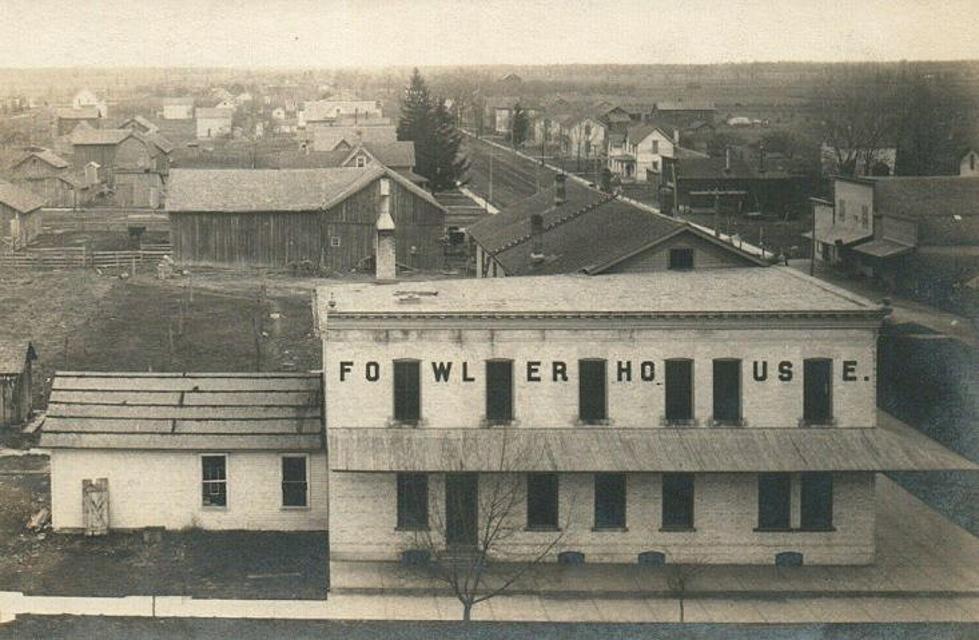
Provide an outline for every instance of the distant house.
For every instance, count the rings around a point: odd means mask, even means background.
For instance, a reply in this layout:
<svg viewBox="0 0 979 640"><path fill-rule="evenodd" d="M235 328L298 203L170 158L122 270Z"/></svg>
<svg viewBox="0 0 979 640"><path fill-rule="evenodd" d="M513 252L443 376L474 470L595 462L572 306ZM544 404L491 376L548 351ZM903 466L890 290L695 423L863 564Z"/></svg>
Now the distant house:
<svg viewBox="0 0 979 640"><path fill-rule="evenodd" d="M638 182L655 182L663 170L663 158L675 158L674 150L678 143L678 132L652 123L634 124L628 128L621 147L613 154L610 145L609 160L609 169L623 179Z"/></svg>
<svg viewBox="0 0 979 640"><path fill-rule="evenodd" d="M585 159L604 157L606 153L607 142L609 127L597 117L585 116L574 119L565 129L565 137L564 152L573 156Z"/></svg>
<svg viewBox="0 0 979 640"><path fill-rule="evenodd" d="M469 227L468 232L476 247L476 269L478 278L586 272L590 274L722 268L764 265L759 259L680 220L646 210L623 200L572 181L567 181L559 174L553 188L521 201Z"/></svg>
<svg viewBox="0 0 979 640"><path fill-rule="evenodd" d="M961 158L959 175L965 177L979 177L979 152L975 149L969 149Z"/></svg>
<svg viewBox="0 0 979 640"><path fill-rule="evenodd" d="M945 299L979 274L979 178L954 176L919 177L836 178L834 182L835 220L840 224L852 220L859 225L864 237L852 247L846 266L869 277L878 278L900 291L928 299ZM817 218L817 240L819 240L819 222Z"/></svg>
<svg viewBox="0 0 979 640"><path fill-rule="evenodd" d="M654 104L649 114L650 119L676 127L683 128L699 121L712 126L716 116L716 107L712 103L697 101L662 101Z"/></svg>
<svg viewBox="0 0 979 640"><path fill-rule="evenodd" d="M375 224L382 208L387 207L396 226L397 262L417 269L437 269L442 263L445 209L430 194L392 170L377 165L362 168L211 170L175 170L171 172L167 203L176 260L187 263L242 264L283 266L307 261L325 270L345 272L368 263L374 254Z"/></svg>
<svg viewBox="0 0 979 640"><path fill-rule="evenodd" d="M92 108L97 110L100 118L105 118L108 114L108 110L105 101L99 99L94 93L86 89L84 89L75 94L72 100L72 109L77 110Z"/></svg>
<svg viewBox="0 0 979 640"><path fill-rule="evenodd" d="M143 116L137 115L124 120L119 126L120 129L132 129L139 132L149 134L158 134L160 129L159 126Z"/></svg>
<svg viewBox="0 0 979 640"><path fill-rule="evenodd" d="M361 143L352 148L342 148L329 151L300 150L279 153L272 161L273 168L292 169L306 168L363 167L383 166L393 170L417 184L424 182L424 178L413 173L415 161L415 143L407 140L384 144Z"/></svg>
<svg viewBox="0 0 979 640"><path fill-rule="evenodd" d="M56 136L63 136L71 134L80 124L84 123L93 128L98 128L101 124L102 116L96 107L84 107L78 109L68 108L58 109L55 115L56 129Z"/></svg>
<svg viewBox="0 0 979 640"><path fill-rule="evenodd" d="M515 91L519 91L522 87L524 82L522 78L517 74L512 72L504 75L496 83L499 90L505 93L511 93Z"/></svg>
<svg viewBox="0 0 979 640"><path fill-rule="evenodd" d="M367 120L384 117L379 102L371 100L319 100L317 101L307 101L304 106L305 119L307 123L313 124L324 122L333 122L346 116L363 120Z"/></svg>
<svg viewBox="0 0 979 640"><path fill-rule="evenodd" d="M190 97L169 97L163 99L163 104L162 117L166 120L181 120L192 119L194 115L194 100Z"/></svg>
<svg viewBox="0 0 979 640"><path fill-rule="evenodd" d="M15 340L11 341L0 341L0 429L23 424L29 419L32 408L32 371L33 363L37 358L37 354L31 342Z"/></svg>
<svg viewBox="0 0 979 640"><path fill-rule="evenodd" d="M227 136L231 134L233 117L234 112L233 109L211 108L201 107L195 110L196 124L196 137L200 139L206 139Z"/></svg>
<svg viewBox="0 0 979 640"><path fill-rule="evenodd" d="M116 205L155 208L160 206L164 184L169 168L169 156L174 146L162 136L141 133L132 129L114 129L94 130L75 131L71 138L76 166L81 167L91 166L93 162L97 164L99 181L107 185L114 193L113 200Z"/></svg>
<svg viewBox="0 0 979 640"><path fill-rule="evenodd" d="M384 145L397 142L397 127L392 124L368 124L359 124L318 126L311 128L307 124L307 134L311 139L313 149L317 151L330 151L347 148L353 148L362 143L380 145Z"/></svg>
<svg viewBox="0 0 979 640"><path fill-rule="evenodd" d="M52 151L44 148L37 148L29 151L12 165L8 172L11 182L26 188L42 198L48 207L73 207L86 203L88 191L83 181L71 173L69 162Z"/></svg>
<svg viewBox="0 0 979 640"><path fill-rule="evenodd" d="M8 182L0 181L0 248L11 249L19 249L30 243L41 232L41 209L45 203L41 197L28 190Z"/></svg>
<svg viewBox="0 0 979 640"><path fill-rule="evenodd" d="M702 157L694 152L679 153L676 160L666 162L671 163L664 174L672 180L675 171L676 200L680 206L705 212L718 211L738 214L761 213L784 214L789 211L802 211L806 209L805 190L807 182L805 176L794 172L779 164L768 161L763 151L756 162L749 162L728 149L724 157Z"/></svg>

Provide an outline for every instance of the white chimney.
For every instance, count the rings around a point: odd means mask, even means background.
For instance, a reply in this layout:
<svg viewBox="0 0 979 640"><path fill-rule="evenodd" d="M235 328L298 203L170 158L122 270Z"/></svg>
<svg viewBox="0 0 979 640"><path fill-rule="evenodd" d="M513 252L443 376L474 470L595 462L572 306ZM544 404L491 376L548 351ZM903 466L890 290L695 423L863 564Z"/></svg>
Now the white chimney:
<svg viewBox="0 0 979 640"><path fill-rule="evenodd" d="M376 281L395 281L397 276L395 233L395 224L390 214L390 182L388 178L383 178L379 181L380 189L380 209L376 224L375 245L375 267Z"/></svg>

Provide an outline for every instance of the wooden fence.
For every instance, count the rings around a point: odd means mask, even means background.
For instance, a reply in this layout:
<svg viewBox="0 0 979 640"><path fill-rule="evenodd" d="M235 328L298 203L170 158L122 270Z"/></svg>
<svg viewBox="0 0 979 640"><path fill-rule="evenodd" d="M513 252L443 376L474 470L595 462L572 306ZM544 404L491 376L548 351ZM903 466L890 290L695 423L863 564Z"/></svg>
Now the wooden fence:
<svg viewBox="0 0 979 640"><path fill-rule="evenodd" d="M168 244L143 245L140 250L120 251L90 251L84 247L32 248L16 252L0 252L0 269L62 269L93 268L123 268L130 269L146 265L152 267L164 256L171 253L173 248Z"/></svg>

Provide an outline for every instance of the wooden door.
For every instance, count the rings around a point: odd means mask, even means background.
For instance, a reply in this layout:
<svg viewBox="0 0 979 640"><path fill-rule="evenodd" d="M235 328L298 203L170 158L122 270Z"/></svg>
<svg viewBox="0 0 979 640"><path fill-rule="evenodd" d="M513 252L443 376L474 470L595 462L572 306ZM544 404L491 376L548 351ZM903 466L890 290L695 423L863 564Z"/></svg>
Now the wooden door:
<svg viewBox="0 0 979 640"><path fill-rule="evenodd" d="M85 534L90 536L107 534L109 529L109 498L107 478L100 478L94 481L90 480L83 480L83 522L85 529Z"/></svg>

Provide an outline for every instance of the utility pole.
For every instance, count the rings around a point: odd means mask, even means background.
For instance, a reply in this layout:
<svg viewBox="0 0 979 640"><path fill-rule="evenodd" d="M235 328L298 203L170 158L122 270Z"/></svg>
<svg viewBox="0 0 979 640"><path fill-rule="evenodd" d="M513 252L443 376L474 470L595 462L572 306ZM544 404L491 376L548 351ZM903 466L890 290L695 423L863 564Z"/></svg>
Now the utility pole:
<svg viewBox="0 0 979 640"><path fill-rule="evenodd" d="M489 179L488 198L488 202L493 200L493 166L494 154L492 149L490 149Z"/></svg>
<svg viewBox="0 0 979 640"><path fill-rule="evenodd" d="M817 245L816 234L816 207L814 203L810 202L811 214L811 229L812 237L810 263L810 267L809 272L810 276L814 276L815 266L815 258Z"/></svg>

